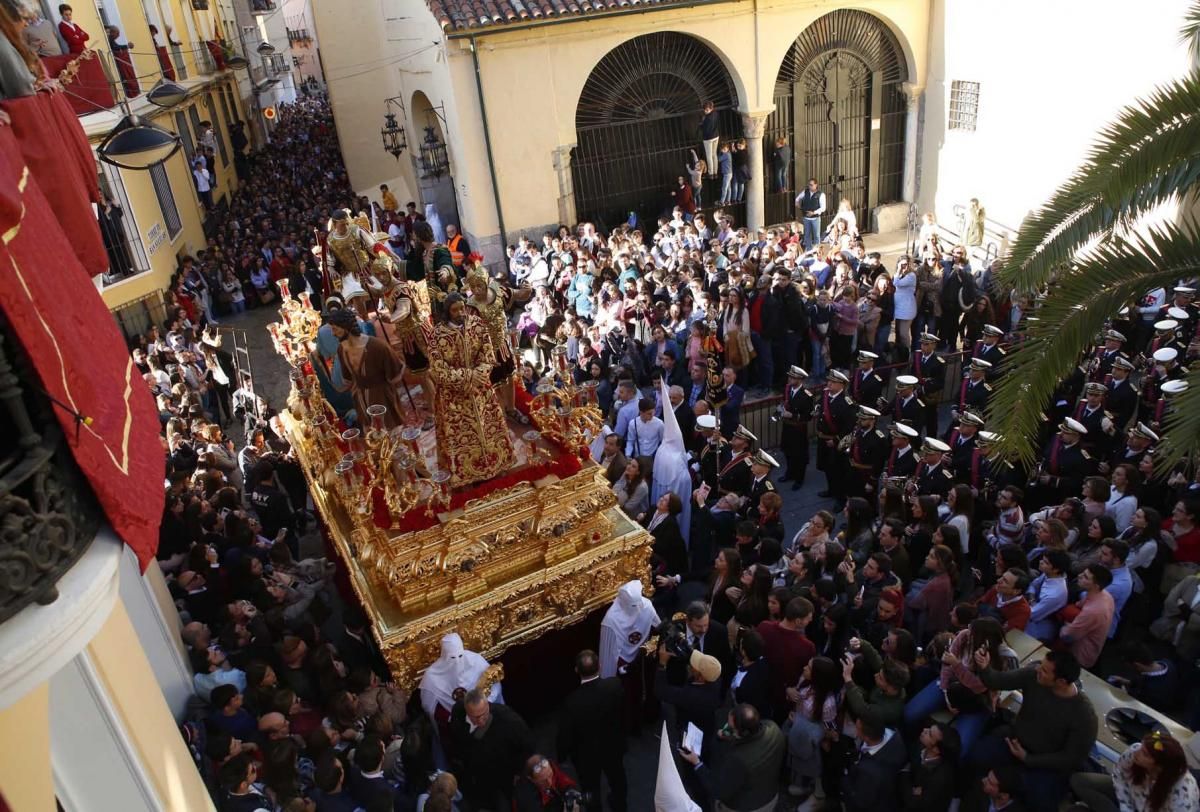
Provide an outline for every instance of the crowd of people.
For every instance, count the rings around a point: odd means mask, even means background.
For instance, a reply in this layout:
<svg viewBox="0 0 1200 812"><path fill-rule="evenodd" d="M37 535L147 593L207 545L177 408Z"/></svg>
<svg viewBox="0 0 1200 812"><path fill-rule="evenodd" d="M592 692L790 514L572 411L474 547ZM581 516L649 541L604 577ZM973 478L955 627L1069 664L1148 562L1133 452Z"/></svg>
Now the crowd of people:
<svg viewBox="0 0 1200 812"><path fill-rule="evenodd" d="M513 245L491 275L504 294L521 384L533 389L561 344L580 383L591 379L608 423L592 449L622 508L654 537L649 599L634 581L607 612L599 641L575 659L580 688L547 714L557 721L557 746L538 748L528 725L480 680L487 664L448 637L438 664L413 695L392 684L362 611L336 589L336 563L300 550L311 521L304 477L268 404L222 346L217 320L276 302L282 288L334 313L320 256L331 209L366 211L387 250L421 270L430 248L461 273L472 259L459 229L399 203L385 186L378 201L358 199L349 185L326 103L316 99L282 108L270 147L244 160L228 208L213 209L208 246L180 263L165 322L138 338L133 356L157 398L169 467L159 558L179 605L200 703L184 731L221 810L544 809L649 807L649 798L629 798L623 756L628 738L662 717L687 791L702 809L764 810L808 800L850 810L1012 809L1054 810L1070 796L1093 810L1195 811L1198 744L1158 729L1126 732L1129 746L1109 775L1088 765L1100 722L1079 680L1084 669L1195 730L1200 704L1186 689L1200 674L1200 472L1158 469L1153 450L1197 345L1195 292L1186 282L1130 303L1047 405L1043 462L1028 472L989 456L997 437L986 429L987 399L1040 294L999 291L962 245L943 249L933 218L891 273L861 239L849 203L830 215L815 180L798 196L798 222L758 231L678 208L655 224L627 223L604 235L588 222ZM803 486L813 445L830 507L791 527L778 484ZM773 456L739 419L747 395L770 398L783 440ZM1017 635L1045 647L1034 665L1021 666ZM337 408L352 423L353 401Z"/></svg>

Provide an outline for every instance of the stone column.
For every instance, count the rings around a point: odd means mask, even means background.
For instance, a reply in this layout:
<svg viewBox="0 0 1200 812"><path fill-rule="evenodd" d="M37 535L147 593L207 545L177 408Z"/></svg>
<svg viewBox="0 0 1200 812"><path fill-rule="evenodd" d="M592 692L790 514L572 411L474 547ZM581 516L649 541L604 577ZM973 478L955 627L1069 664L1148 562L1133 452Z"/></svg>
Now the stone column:
<svg viewBox="0 0 1200 812"><path fill-rule="evenodd" d="M746 210L746 226L750 229L757 229L764 226L765 212L765 199L764 166L762 148L762 142L767 119L773 110L741 112L745 138L747 142L750 176L746 186L745 196Z"/></svg>
<svg viewBox="0 0 1200 812"><path fill-rule="evenodd" d="M573 143L558 146L553 153L553 164L558 182L559 193L558 198L559 223L577 223L575 195L573 185L573 177L571 167L571 152L577 145Z"/></svg>
<svg viewBox="0 0 1200 812"><path fill-rule="evenodd" d="M904 200L910 203L916 203L920 104L924 88L910 83L902 85L907 101L904 162L902 195Z"/></svg>

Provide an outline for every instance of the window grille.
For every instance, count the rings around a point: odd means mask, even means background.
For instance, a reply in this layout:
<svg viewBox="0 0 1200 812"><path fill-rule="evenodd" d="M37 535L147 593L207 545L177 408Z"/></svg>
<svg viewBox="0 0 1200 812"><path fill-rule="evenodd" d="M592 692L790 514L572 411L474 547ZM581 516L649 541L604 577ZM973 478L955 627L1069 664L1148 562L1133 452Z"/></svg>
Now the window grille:
<svg viewBox="0 0 1200 812"><path fill-rule="evenodd" d="M967 81L953 80L951 88L949 111L948 129L972 132L976 131L980 90L980 83Z"/></svg>

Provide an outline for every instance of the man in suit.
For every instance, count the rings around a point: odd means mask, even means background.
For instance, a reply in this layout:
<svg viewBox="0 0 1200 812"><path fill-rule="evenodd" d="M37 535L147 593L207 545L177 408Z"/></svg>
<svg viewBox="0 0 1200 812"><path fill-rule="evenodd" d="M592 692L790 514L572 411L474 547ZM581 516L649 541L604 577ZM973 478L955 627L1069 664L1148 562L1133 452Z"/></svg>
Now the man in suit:
<svg viewBox="0 0 1200 812"><path fill-rule="evenodd" d="M675 414L683 438L687 439L693 436L695 424L695 416L691 407L687 404L685 392L682 386L671 384L668 393L671 407Z"/></svg>
<svg viewBox="0 0 1200 812"><path fill-rule="evenodd" d="M343 628L342 633L335 642L340 658L350 672L365 668L371 670L384 681L390 681L390 675L383 659L370 634L369 622L364 613L356 607L347 607L343 614Z"/></svg>
<svg viewBox="0 0 1200 812"><path fill-rule="evenodd" d="M452 710L450 724L455 756L452 772L461 778L464 797L473 807L498 810L510 808L514 778L525 769L525 761L534 751L533 737L523 719L506 705L489 703L485 693L473 688Z"/></svg>
<svg viewBox="0 0 1200 812"><path fill-rule="evenodd" d="M919 736L920 750L911 761L911 770L902 775L900 804L903 809L927 812L946 812L956 793L956 769L961 747L961 739L957 730L947 723L936 722L923 729Z"/></svg>
<svg viewBox="0 0 1200 812"><path fill-rule="evenodd" d="M777 725L772 720L763 720L751 704L738 704L729 712L728 723L731 736L718 768L714 771L702 760L700 755L687 750L680 751L681 757L693 766L703 786L716 801L716 809L720 812L728 810L754 810L773 809L778 799L781 770L787 750L787 742Z"/></svg>
<svg viewBox="0 0 1200 812"><path fill-rule="evenodd" d="M907 752L899 733L883 726L868 717L858 717L855 723L858 744L856 752L852 753L841 783L841 791L847 812L893 812L898 809L898 782L900 773L908 761Z"/></svg>
<svg viewBox="0 0 1200 812"><path fill-rule="evenodd" d="M735 428L740 424L740 408L745 394L743 388L736 384L737 373L732 367L725 367L722 372L723 380L726 388L727 400L720 408L719 417L721 432L726 438L730 438Z"/></svg>
<svg viewBox="0 0 1200 812"><path fill-rule="evenodd" d="M684 620L687 643L694 649L715 658L721 665L723 691L731 679L734 665L726 625L712 620L709 605L702 601L692 601L684 611ZM671 684L680 685L687 681L688 663L673 657L667 664L667 679Z"/></svg>
<svg viewBox="0 0 1200 812"><path fill-rule="evenodd" d="M628 459L624 453L620 436L614 432L605 436L602 456L597 462L603 471L610 484L614 483L621 477L628 463Z"/></svg>
<svg viewBox="0 0 1200 812"><path fill-rule="evenodd" d="M672 347L666 347L657 361L664 378L671 387L677 386L682 387L689 385L689 379L684 366L679 363L677 357L677 351Z"/></svg>
<svg viewBox="0 0 1200 812"><path fill-rule="evenodd" d="M559 721L557 752L560 760L569 760L574 764L583 790L592 795L594 809L601 809L601 773L607 778L610 790L606 808L621 812L626 809L627 784L623 758L626 747L624 709L624 688L617 677L603 678L599 677L599 659L595 651L585 650L577 655L574 666L581 683L564 701Z"/></svg>

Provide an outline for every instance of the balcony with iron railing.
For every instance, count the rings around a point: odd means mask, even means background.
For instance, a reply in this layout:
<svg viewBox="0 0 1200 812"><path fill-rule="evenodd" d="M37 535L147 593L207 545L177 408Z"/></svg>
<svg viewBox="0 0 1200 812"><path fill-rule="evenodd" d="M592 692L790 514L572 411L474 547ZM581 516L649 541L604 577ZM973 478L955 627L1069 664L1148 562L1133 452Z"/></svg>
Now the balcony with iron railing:
<svg viewBox="0 0 1200 812"><path fill-rule="evenodd" d="M271 13L277 10L277 4L271 0L249 0L251 13L257 15L262 15Z"/></svg>

